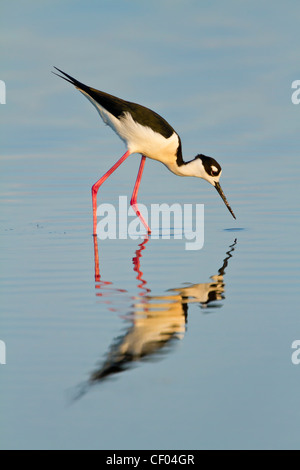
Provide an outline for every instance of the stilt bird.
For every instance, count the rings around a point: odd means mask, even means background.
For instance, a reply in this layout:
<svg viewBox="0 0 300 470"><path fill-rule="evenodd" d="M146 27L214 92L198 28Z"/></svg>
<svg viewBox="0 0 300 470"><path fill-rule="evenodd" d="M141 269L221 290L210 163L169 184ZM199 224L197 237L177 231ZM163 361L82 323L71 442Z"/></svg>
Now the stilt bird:
<svg viewBox="0 0 300 470"><path fill-rule="evenodd" d="M97 193L100 186L125 160L130 154L137 153L142 155L141 161L131 200L131 204L147 230L150 234L150 229L139 212L137 206L137 197L146 158L150 158L164 164L170 171L179 176L192 176L201 178L209 182L217 190L233 217L235 216L227 200L219 182L222 171L221 167L215 159L201 154L197 155L193 160L187 162L183 161L181 141L179 136L166 120L155 112L141 105L124 100L85 85L56 67L54 68L63 75L55 74L74 85L79 91L85 95L96 108L104 122L112 128L125 143L127 151L106 174L95 183L92 188L93 214L93 232L96 236L97 220Z"/></svg>

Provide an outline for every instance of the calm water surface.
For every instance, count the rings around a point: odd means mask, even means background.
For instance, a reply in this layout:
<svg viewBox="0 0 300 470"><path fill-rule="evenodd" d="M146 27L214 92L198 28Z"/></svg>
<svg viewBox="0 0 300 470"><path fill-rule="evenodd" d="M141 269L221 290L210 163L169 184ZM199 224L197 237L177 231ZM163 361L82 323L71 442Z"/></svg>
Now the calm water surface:
<svg viewBox="0 0 300 470"><path fill-rule="evenodd" d="M238 218L234 222L216 192L205 183L195 179L181 179L172 175L157 163L147 162L139 200L149 206L153 202L205 203L205 244L201 251L185 251L185 240L101 240L96 247L91 233L90 185L109 165L109 156L104 162L92 155L83 158L79 154L25 155L3 158L1 162L1 292L2 304L1 337L7 348L7 364L1 366L1 448L85 448L113 449L148 448L299 448L299 428L300 418L298 396L300 367L291 364L292 342L300 337L300 318L298 306L299 280L299 207L294 158L287 159L286 174L282 177L279 165L270 173L269 162L263 158L231 161L223 175L223 188ZM138 158L132 157L99 192L102 202L115 202L120 194L129 196L138 166ZM258 162L261 170L258 175L255 168Z"/></svg>
<svg viewBox="0 0 300 470"><path fill-rule="evenodd" d="M3 42L0 79L7 83L7 104L0 104L1 132L0 167L0 340L6 342L6 365L0 364L0 448L5 449L290 449L300 448L300 413L299 409L300 365L292 365L292 343L300 338L299 287L299 152L299 105L292 104L292 82L299 79L299 2L261 2L161 0L157 2L123 1L31 2L2 2L0 35ZM149 208L152 203L205 204L205 240L203 250L186 251L185 239L100 240L93 246L90 187L124 152L123 143L105 127L88 101L67 83L50 73L53 64L92 86L156 110L179 132L186 160L201 152L216 158L223 168L221 184L238 220L232 218L215 190L202 180L175 177L161 164L147 160L138 200ZM101 189L98 202L117 204L120 195L130 198L140 159L134 156L126 161ZM182 233L174 226L174 235Z"/></svg>

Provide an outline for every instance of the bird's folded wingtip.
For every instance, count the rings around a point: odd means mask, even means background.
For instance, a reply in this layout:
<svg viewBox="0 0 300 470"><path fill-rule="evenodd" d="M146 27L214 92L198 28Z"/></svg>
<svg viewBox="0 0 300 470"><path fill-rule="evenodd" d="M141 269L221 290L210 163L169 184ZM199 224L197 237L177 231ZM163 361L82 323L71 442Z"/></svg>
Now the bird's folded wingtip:
<svg viewBox="0 0 300 470"><path fill-rule="evenodd" d="M75 86L80 86L81 84L80 82L71 76L64 72L60 69L55 66L53 66L57 71L64 75L65 76L60 75L57 73L53 71L51 72L54 74L63 79L67 81Z"/></svg>

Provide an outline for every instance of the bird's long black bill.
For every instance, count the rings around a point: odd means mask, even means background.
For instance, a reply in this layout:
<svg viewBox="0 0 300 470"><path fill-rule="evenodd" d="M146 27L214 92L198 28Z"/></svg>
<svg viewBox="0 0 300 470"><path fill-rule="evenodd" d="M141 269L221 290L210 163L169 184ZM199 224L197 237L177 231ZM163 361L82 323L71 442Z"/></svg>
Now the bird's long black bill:
<svg viewBox="0 0 300 470"><path fill-rule="evenodd" d="M219 183L216 183L215 186L216 189L220 195L228 209L232 215L235 220L236 218L236 217L231 208L221 187Z"/></svg>

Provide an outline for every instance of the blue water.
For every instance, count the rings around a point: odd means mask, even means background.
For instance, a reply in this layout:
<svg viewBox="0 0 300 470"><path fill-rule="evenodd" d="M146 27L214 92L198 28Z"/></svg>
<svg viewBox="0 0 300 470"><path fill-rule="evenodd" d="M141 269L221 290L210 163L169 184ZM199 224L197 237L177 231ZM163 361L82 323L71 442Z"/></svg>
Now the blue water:
<svg viewBox="0 0 300 470"><path fill-rule="evenodd" d="M0 365L1 449L260 449L299 448L300 417L298 399L300 366L292 364L292 342L300 339L299 290L299 108L290 102L290 82L296 78L292 47L287 58L288 44L283 41L278 65L277 19L261 7L261 17L240 8L235 19L228 11L216 18L213 7L202 10L197 1L186 14L181 34L169 22L157 21L166 28L159 41L153 37L154 10L132 3L129 10L117 12L117 24L133 16L137 30L115 31L123 40L119 46L132 65L137 54L153 67L150 75L141 67L136 74L125 67L123 80L115 71L122 66L122 53L109 60L99 82L101 67L79 47L81 33L86 32L83 41L100 41L111 29L113 14L108 6L102 32L97 29L93 14L76 2L66 33L59 22L56 34L49 24L59 5L47 3L46 10L23 11L23 44L17 45L12 33L18 22L9 6L5 15L13 31L4 30L12 51L18 51L14 59L6 57L7 104L0 107L3 130L0 181L1 213L1 322L0 339L6 343L6 365ZM214 189L197 178L177 178L156 162L147 161L138 200L148 207L154 203L205 204L204 243L202 250L186 251L184 239L99 240L96 248L93 238L90 187L124 152L122 142L101 123L91 105L70 87L48 72L53 62L86 82L91 74L91 83L112 92L154 108L169 120L182 136L184 153L189 156L201 152L214 156L223 165L222 186L238 220L234 221ZM117 204L120 195L130 198L140 159L132 155L101 188L98 202ZM160 2L159 12L179 25L186 3L180 2L169 12L170 2ZM283 10L280 17L289 19L290 38L300 36L291 15ZM225 68L222 90L215 91L222 73L224 49L231 69ZM269 18L263 35L257 26L256 37L250 27ZM34 70L25 72L23 59L27 57ZM115 52L118 46L115 38L105 51ZM194 73L191 79L184 77L181 66ZM268 68L276 71L273 82L268 81ZM63 36L67 39L60 51L56 46ZM148 18L143 30L138 26L141 18ZM239 66L239 62L247 51L247 62ZM14 74L19 67L23 75Z"/></svg>

